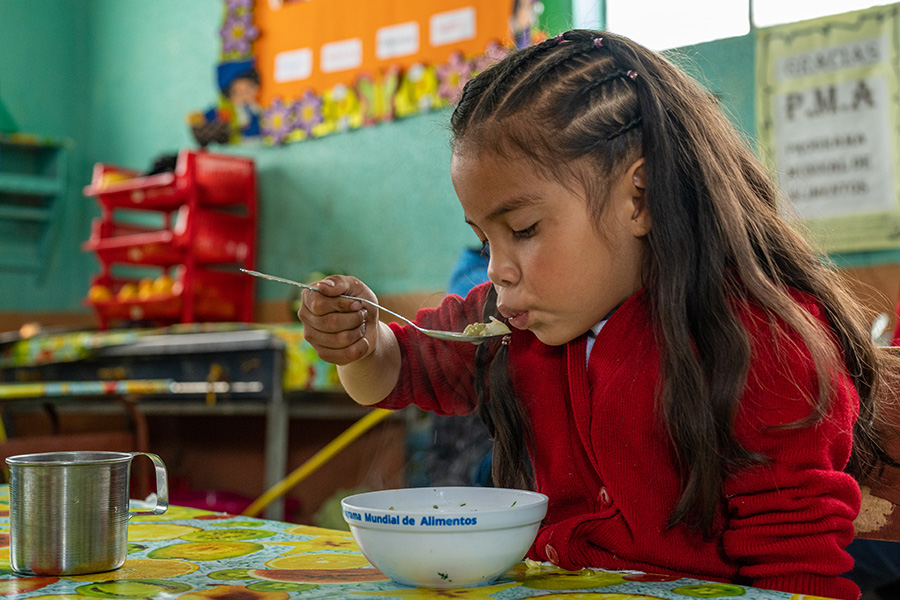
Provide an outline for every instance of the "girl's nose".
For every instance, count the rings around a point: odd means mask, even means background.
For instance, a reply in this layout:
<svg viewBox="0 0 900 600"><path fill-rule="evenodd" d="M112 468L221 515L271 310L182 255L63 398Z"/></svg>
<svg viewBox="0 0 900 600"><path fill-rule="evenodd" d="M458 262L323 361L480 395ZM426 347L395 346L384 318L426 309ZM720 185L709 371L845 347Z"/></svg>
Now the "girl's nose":
<svg viewBox="0 0 900 600"><path fill-rule="evenodd" d="M504 257L502 253L492 247L487 270L487 275L491 282L498 286L507 287L516 283L518 279L518 271L514 263L510 260Z"/></svg>

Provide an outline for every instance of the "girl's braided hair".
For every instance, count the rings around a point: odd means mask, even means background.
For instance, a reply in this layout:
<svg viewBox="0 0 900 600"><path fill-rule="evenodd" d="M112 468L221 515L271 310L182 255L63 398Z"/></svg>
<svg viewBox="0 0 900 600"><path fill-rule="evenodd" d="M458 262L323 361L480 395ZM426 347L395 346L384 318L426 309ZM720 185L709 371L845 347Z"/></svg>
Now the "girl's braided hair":
<svg viewBox="0 0 900 600"><path fill-rule="evenodd" d="M772 181L724 116L712 95L667 59L627 39L604 32L574 30L512 54L469 81L451 118L454 153L488 152L527 158L540 173L565 183L577 182L585 191L591 215L599 230L608 183L641 157L645 158L646 203L653 223L642 274L652 311L653 328L661 349L661 376L657 407L675 447L682 473L683 493L670 518L670 526L681 522L710 534L725 478L739 468L767 460L741 446L735 439L733 423L749 371L752 344L734 308L751 304L760 307L772 320L781 319L802 336L816 364L820 390L810 417L791 426L807 426L821 419L830 409L833 367L844 363L862 400L849 471L861 479L877 458L885 458L876 428L875 400L881 366L887 364L872 342L865 315L837 275L779 215L779 199ZM507 372L507 346L483 344L477 352L479 411L494 440L493 476L498 486L533 487L528 448L529 427ZM834 332L825 332L790 298L791 289L810 294L820 302ZM493 290L484 314L498 316Z"/></svg>

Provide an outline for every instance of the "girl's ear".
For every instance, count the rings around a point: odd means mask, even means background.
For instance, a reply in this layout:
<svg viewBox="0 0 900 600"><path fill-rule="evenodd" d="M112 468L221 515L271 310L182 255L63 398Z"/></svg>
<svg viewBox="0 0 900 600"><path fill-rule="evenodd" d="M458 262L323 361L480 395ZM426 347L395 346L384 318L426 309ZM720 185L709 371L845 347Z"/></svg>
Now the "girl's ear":
<svg viewBox="0 0 900 600"><path fill-rule="evenodd" d="M632 233L637 237L642 237L647 235L650 231L652 226L650 213L647 206L645 195L645 185L644 158L640 158L627 170L626 179L630 181L631 205L633 211L630 224Z"/></svg>

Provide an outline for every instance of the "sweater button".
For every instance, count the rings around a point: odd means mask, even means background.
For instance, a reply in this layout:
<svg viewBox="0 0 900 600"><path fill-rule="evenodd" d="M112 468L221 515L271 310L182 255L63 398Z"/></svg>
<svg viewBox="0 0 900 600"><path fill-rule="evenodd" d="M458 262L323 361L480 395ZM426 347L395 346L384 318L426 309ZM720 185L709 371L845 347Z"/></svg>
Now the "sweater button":
<svg viewBox="0 0 900 600"><path fill-rule="evenodd" d="M550 562L554 565L558 566L559 562L559 558L557 550L549 543L545 547L545 553L548 560Z"/></svg>
<svg viewBox="0 0 900 600"><path fill-rule="evenodd" d="M601 486L598 496L599 501L603 507L607 507L611 505L612 501L607 489L605 486Z"/></svg>

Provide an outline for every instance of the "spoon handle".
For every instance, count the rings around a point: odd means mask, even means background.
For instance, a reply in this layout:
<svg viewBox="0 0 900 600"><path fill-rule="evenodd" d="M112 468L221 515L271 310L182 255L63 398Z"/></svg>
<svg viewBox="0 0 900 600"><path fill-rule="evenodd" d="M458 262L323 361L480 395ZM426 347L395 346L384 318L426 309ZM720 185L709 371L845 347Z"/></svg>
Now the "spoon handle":
<svg viewBox="0 0 900 600"><path fill-rule="evenodd" d="M258 277L295 286L306 289L318 291L317 287L312 285L291 280L263 273L257 271L240 268L239 270L248 274Z"/></svg>
<svg viewBox="0 0 900 600"><path fill-rule="evenodd" d="M316 286L287 279L251 270L241 268L240 271L259 277L282 283L291 285L310 290L319 291ZM388 309L381 306L373 301L363 298L342 294L341 297L353 300L364 302L395 317L400 319L404 322L419 328L412 321L405 317Z"/></svg>

